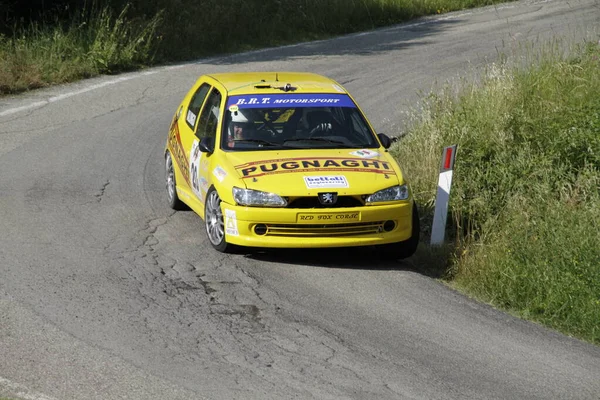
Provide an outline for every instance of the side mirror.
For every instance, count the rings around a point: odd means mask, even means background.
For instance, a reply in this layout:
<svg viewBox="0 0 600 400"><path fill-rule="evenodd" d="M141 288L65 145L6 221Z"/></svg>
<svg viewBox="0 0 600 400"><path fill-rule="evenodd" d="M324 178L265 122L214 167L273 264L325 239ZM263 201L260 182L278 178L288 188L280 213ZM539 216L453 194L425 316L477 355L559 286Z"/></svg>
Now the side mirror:
<svg viewBox="0 0 600 400"><path fill-rule="evenodd" d="M214 138L210 137L206 137L202 138L199 144L199 148L202 153L206 153L210 154L214 152Z"/></svg>
<svg viewBox="0 0 600 400"><path fill-rule="evenodd" d="M378 133L377 135L381 143L385 149L387 149L391 147L392 141L386 134L382 133Z"/></svg>

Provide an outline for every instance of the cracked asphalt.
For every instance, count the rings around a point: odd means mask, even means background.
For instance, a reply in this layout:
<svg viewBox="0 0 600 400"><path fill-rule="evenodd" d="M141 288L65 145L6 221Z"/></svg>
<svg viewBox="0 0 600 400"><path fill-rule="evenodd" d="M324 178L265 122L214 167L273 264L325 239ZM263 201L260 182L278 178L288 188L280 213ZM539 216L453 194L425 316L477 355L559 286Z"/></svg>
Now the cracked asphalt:
<svg viewBox="0 0 600 400"><path fill-rule="evenodd" d="M166 203L162 154L170 120L181 98L200 74L222 71L279 70L315 71L344 83L363 107L378 131L399 135L421 93L480 70L500 53L509 56L524 43L559 37L569 40L599 36L600 8L598 0L523 1L429 18L376 31L336 39L222 57L113 77L104 77L0 99L0 395L36 399L518 399L600 399L600 349L478 304L420 273L414 262L382 263L374 252L357 250L261 251L223 256L210 248L201 219L191 212L171 212Z"/></svg>

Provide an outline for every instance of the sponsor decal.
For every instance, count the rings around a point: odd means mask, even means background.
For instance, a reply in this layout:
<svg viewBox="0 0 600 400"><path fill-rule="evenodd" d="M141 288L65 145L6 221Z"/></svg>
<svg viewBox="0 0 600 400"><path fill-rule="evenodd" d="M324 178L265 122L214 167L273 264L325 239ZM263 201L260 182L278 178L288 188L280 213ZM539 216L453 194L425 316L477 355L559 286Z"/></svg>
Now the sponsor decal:
<svg viewBox="0 0 600 400"><path fill-rule="evenodd" d="M201 192L201 193L205 193L208 191L209 185L209 184L206 178L202 177L199 177L199 184Z"/></svg>
<svg viewBox="0 0 600 400"><path fill-rule="evenodd" d="M223 182L227 175L227 173L221 166L217 166L213 171L213 175L220 181L218 182Z"/></svg>
<svg viewBox="0 0 600 400"><path fill-rule="evenodd" d="M236 214L235 210L225 209L225 232L227 235L234 236L239 236L239 231L238 231Z"/></svg>
<svg viewBox="0 0 600 400"><path fill-rule="evenodd" d="M192 127L195 126L196 118L197 118L196 114L195 114L189 110L188 111L186 116L186 120Z"/></svg>
<svg viewBox="0 0 600 400"><path fill-rule="evenodd" d="M204 157L203 157L200 162L200 171L207 172L209 168L209 160Z"/></svg>
<svg viewBox="0 0 600 400"><path fill-rule="evenodd" d="M349 186L346 177L341 175L335 176L305 176L304 179L307 189L324 188L348 188Z"/></svg>
<svg viewBox="0 0 600 400"><path fill-rule="evenodd" d="M169 133L171 133L175 128L175 126L177 122L178 116L174 117L172 121L169 129Z"/></svg>
<svg viewBox="0 0 600 400"><path fill-rule="evenodd" d="M344 158L336 157L330 158L318 157L316 158L296 158L265 160L256 161L238 165L235 167L244 179L273 174L296 172L336 171L345 172L370 172L386 174L395 174L394 170L388 162L384 161L359 158Z"/></svg>
<svg viewBox="0 0 600 400"><path fill-rule="evenodd" d="M239 106L236 104L234 104L228 107L229 111L233 113L239 111Z"/></svg>
<svg viewBox="0 0 600 400"><path fill-rule="evenodd" d="M227 106L230 111L232 106L237 106L243 108L270 108L283 106L288 107L312 107L325 106L348 107L356 108L356 106L349 96L344 94L277 94L251 95L229 96Z"/></svg>
<svg viewBox="0 0 600 400"><path fill-rule="evenodd" d="M362 149L350 153L351 155L366 159L378 157L379 153L375 151L368 149Z"/></svg>
<svg viewBox="0 0 600 400"><path fill-rule="evenodd" d="M184 178L188 185L190 185L190 176L188 166L189 164L181 142L180 134L178 124L174 123L169 134L168 146L174 159L182 173Z"/></svg>
<svg viewBox="0 0 600 400"><path fill-rule="evenodd" d="M318 222L331 222L335 223L354 222L360 221L361 217L361 212L350 212L348 213L299 213L297 216L297 222L302 223L306 223L308 224Z"/></svg>
<svg viewBox="0 0 600 400"><path fill-rule="evenodd" d="M177 189L177 193L180 198L185 199L190 199L190 195L186 192L182 191L178 186Z"/></svg>

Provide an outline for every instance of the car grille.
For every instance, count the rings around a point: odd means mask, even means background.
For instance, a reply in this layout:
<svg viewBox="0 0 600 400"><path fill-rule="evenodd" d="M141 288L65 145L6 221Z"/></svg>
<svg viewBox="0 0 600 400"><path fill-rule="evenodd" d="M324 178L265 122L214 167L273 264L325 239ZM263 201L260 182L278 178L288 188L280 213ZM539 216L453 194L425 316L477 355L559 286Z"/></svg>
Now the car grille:
<svg viewBox="0 0 600 400"><path fill-rule="evenodd" d="M363 235L379 233L383 232L383 227L384 221L377 221L373 222L340 224L315 224L311 225L297 224L267 224L267 231L265 236L309 237L333 237L359 235Z"/></svg>
<svg viewBox="0 0 600 400"><path fill-rule="evenodd" d="M287 208L309 209L312 208L337 208L360 207L364 206L364 202L359 198L351 196L341 196L337 197L337 202L334 204L330 204L324 205L320 203L318 197L314 196L312 197L300 197L291 199L288 203Z"/></svg>

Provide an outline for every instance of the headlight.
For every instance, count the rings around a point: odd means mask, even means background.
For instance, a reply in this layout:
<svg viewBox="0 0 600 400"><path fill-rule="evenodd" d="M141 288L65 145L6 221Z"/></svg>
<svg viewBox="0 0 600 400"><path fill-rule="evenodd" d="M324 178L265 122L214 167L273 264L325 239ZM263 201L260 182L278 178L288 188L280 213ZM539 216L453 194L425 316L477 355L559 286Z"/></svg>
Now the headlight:
<svg viewBox="0 0 600 400"><path fill-rule="evenodd" d="M366 198L366 203L385 202L391 201L406 200L409 196L409 191L407 185L399 185L384 189L379 191L371 195Z"/></svg>
<svg viewBox="0 0 600 400"><path fill-rule="evenodd" d="M238 205L249 206L283 207L287 206L287 201L277 194L235 187L233 189L233 197Z"/></svg>

